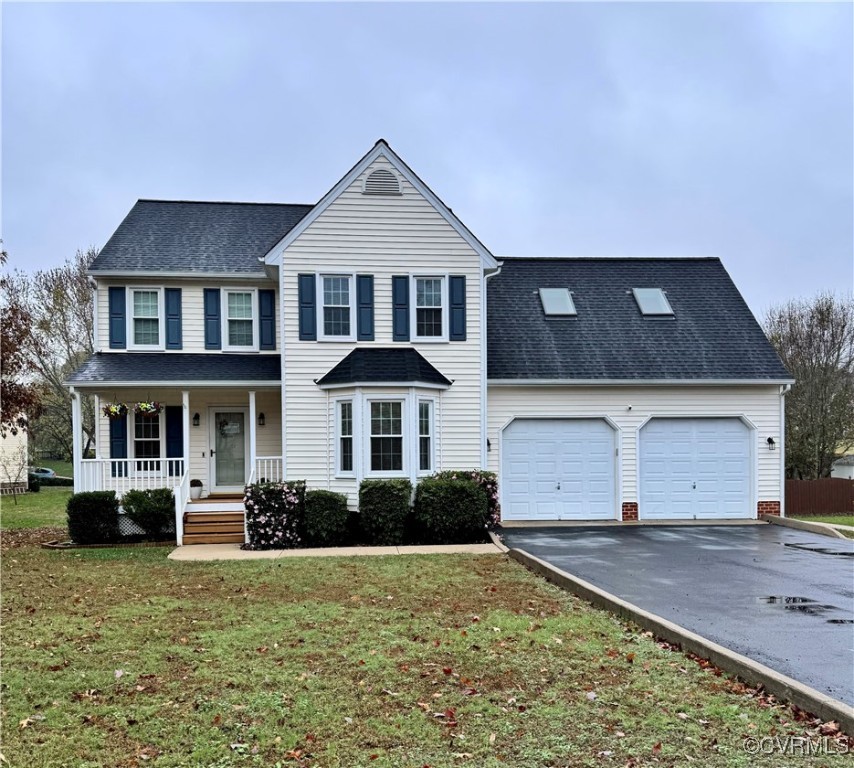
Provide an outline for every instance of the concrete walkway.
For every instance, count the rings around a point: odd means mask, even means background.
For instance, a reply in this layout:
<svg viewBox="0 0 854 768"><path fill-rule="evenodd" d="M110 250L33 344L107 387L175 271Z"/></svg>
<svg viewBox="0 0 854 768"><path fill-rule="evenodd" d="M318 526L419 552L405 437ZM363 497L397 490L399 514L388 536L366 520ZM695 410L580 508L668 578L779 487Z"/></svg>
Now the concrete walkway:
<svg viewBox="0 0 854 768"><path fill-rule="evenodd" d="M503 550L494 544L400 546L360 547L341 547L331 548L253 551L240 549L241 544L225 544L191 545L178 547L168 555L169 559L181 561L200 561L245 560L312 557L337 557L436 554L502 554Z"/></svg>

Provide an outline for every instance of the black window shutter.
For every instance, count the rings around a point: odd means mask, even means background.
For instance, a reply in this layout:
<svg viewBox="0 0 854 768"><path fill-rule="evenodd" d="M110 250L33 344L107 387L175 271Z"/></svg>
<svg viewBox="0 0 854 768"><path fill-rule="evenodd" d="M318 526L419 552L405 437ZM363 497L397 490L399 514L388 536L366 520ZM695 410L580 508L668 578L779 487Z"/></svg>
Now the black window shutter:
<svg viewBox="0 0 854 768"><path fill-rule="evenodd" d="M166 434L166 459L178 459L183 457L183 406L165 406ZM183 467L179 461L168 461L169 475L174 476L179 476L183 474Z"/></svg>
<svg viewBox="0 0 854 768"><path fill-rule="evenodd" d="M221 312L220 289L210 288L204 289L204 313L205 349L221 349L221 322L220 318Z"/></svg>
<svg viewBox="0 0 854 768"><path fill-rule="evenodd" d="M182 292L180 288L165 288L165 295L166 339L166 349L182 349Z"/></svg>
<svg viewBox="0 0 854 768"><path fill-rule="evenodd" d="M316 290L316 276L312 274L299 274L298 282L299 340L317 340Z"/></svg>
<svg viewBox="0 0 854 768"><path fill-rule="evenodd" d="M108 292L109 316L109 347L112 349L122 349L126 348L126 289L123 287L109 287Z"/></svg>
<svg viewBox="0 0 854 768"><path fill-rule="evenodd" d="M276 347L276 333L275 328L276 324L275 297L275 291L271 289L258 290L259 306L259 327L260 349L265 350L274 350Z"/></svg>
<svg viewBox="0 0 854 768"><path fill-rule="evenodd" d="M372 275L357 275L357 341L374 341L374 279Z"/></svg>
<svg viewBox="0 0 854 768"><path fill-rule="evenodd" d="M127 416L122 418L110 419L110 458L115 459L127 459ZM123 477L127 475L125 463L113 462L111 465L111 475L114 477Z"/></svg>
<svg viewBox="0 0 854 768"><path fill-rule="evenodd" d="M409 276L392 276L392 285L393 323L393 341L409 341L410 336L409 325Z"/></svg>
<svg viewBox="0 0 854 768"><path fill-rule="evenodd" d="M466 340L466 280L465 276L450 276L449 281L450 312L449 331L449 340L454 341L462 341Z"/></svg>

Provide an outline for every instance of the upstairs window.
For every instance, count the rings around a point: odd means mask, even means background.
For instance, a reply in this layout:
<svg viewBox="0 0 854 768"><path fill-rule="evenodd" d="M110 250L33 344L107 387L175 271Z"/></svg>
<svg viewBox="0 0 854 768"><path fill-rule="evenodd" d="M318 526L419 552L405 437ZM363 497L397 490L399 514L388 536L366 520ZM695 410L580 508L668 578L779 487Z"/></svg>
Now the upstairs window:
<svg viewBox="0 0 854 768"><path fill-rule="evenodd" d="M163 348L162 289L130 289L131 304L130 321L130 347L135 348L150 348L154 349Z"/></svg>
<svg viewBox="0 0 854 768"><path fill-rule="evenodd" d="M633 288L633 294L642 315L647 316L672 316L674 313L663 290L659 288Z"/></svg>
<svg viewBox="0 0 854 768"><path fill-rule="evenodd" d="M352 276L346 275L328 275L321 278L321 305L322 309L321 324L322 338L343 339L352 339Z"/></svg>
<svg viewBox="0 0 854 768"><path fill-rule="evenodd" d="M415 289L415 340L442 340L446 339L445 306L445 294L444 277L415 277L414 281Z"/></svg>
<svg viewBox="0 0 854 768"><path fill-rule="evenodd" d="M550 316L575 316L577 314L571 294L568 288L540 288L539 291L541 301L545 315Z"/></svg>
<svg viewBox="0 0 854 768"><path fill-rule="evenodd" d="M224 349L229 350L252 350L257 348L256 329L256 295L255 291L225 289L223 293L224 313Z"/></svg>

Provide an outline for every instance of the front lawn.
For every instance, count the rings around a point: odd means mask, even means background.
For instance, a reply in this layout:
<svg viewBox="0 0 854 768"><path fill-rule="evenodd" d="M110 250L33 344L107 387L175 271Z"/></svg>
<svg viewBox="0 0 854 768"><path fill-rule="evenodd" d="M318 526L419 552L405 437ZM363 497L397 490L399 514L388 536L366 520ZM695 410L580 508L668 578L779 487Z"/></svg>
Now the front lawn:
<svg viewBox="0 0 854 768"><path fill-rule="evenodd" d="M0 496L0 526L4 529L35 528L49 526L66 526L66 508L67 502L73 492L73 487L43 487L39 492L17 495L16 500L9 496Z"/></svg>
<svg viewBox="0 0 854 768"><path fill-rule="evenodd" d="M503 556L415 556L278 560L211 563L174 563L166 559L167 548L109 549L57 552L28 548L9 550L3 559L3 753L10 766L85 766L455 766L729 766L780 765L777 755L749 755L741 748L746 737L805 733L787 708L768 706L741 686L550 585ZM827 757L799 757L798 765L827 764Z"/></svg>
<svg viewBox="0 0 854 768"><path fill-rule="evenodd" d="M854 526L854 515L825 515L821 516L796 516L795 519L811 522L815 522L826 523L834 525L839 525Z"/></svg>

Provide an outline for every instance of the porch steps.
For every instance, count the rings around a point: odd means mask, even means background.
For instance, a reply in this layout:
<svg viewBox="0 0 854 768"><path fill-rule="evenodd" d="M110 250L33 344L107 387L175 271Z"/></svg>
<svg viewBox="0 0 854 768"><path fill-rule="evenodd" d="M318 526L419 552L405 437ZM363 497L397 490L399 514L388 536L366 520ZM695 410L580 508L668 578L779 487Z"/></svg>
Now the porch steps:
<svg viewBox="0 0 854 768"><path fill-rule="evenodd" d="M212 494L202 499L190 500L186 509L187 513L204 512L238 512L242 513L244 509L243 495L225 494L220 495Z"/></svg>
<svg viewBox="0 0 854 768"><path fill-rule="evenodd" d="M239 512L219 509L215 511L200 511L192 510L185 513L183 545L200 544L233 543L244 543L244 515L242 511Z"/></svg>

